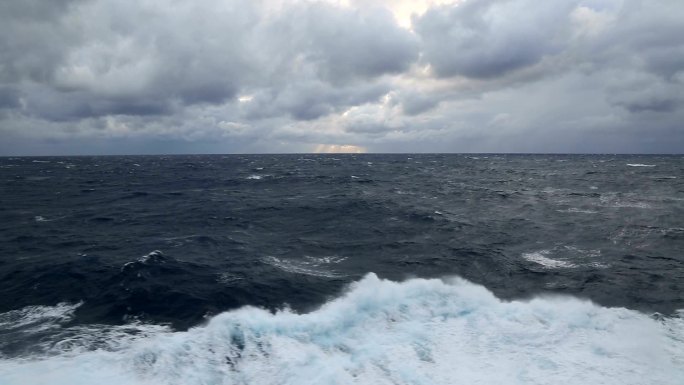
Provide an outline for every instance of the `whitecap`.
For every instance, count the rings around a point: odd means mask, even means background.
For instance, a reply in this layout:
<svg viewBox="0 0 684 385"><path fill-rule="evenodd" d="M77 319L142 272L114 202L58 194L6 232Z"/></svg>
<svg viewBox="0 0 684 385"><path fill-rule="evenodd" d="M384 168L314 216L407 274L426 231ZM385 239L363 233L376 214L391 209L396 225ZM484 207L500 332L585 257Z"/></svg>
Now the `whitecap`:
<svg viewBox="0 0 684 385"><path fill-rule="evenodd" d="M346 260L348 258L334 255L331 256L325 256L317 257L309 256L305 256L306 261L307 260L312 264L318 266L324 264L338 264Z"/></svg>
<svg viewBox="0 0 684 385"><path fill-rule="evenodd" d="M223 273L219 273L216 279L218 283L230 285L236 283L236 282L244 280L244 278L240 276L231 273L225 272Z"/></svg>
<svg viewBox="0 0 684 385"><path fill-rule="evenodd" d="M591 214L595 214L598 213L597 211L585 209L573 208L567 208L569 209L561 210L557 210L558 212L571 213Z"/></svg>
<svg viewBox="0 0 684 385"><path fill-rule="evenodd" d="M199 384L388 384L615 384L628 385L647 384L676 385L684 378L684 321L679 317L655 317L622 308L607 308L569 297L544 297L523 301L501 301L485 288L460 279L414 279L403 282L386 281L370 274L350 287L346 294L309 313L301 314L286 310L275 313L249 307L222 313L208 320L207 324L184 332L174 332L151 325L132 325L132 329L143 333L128 333L112 327L92 326L82 331L74 329L75 335L68 344L55 344L51 353L29 359L0 359L0 378L3 385L69 384L137 385L146 384L190 385Z"/></svg>
<svg viewBox="0 0 684 385"><path fill-rule="evenodd" d="M599 201L602 206L618 208L635 208L646 209L653 208L652 204L648 202L643 201L644 197L632 193L628 194L622 194L614 192L603 193L599 198Z"/></svg>
<svg viewBox="0 0 684 385"><path fill-rule="evenodd" d="M522 257L527 260L551 269L560 268L570 268L577 267L577 265L565 261L553 259L546 256L552 253L550 250L541 250L537 251L528 253L523 253Z"/></svg>
<svg viewBox="0 0 684 385"><path fill-rule="evenodd" d="M552 248L522 254L522 258L528 261L542 266L546 269L564 269L586 267L598 268L602 269L610 266L601 260L601 250L597 249L584 249L570 245L560 245Z"/></svg>
<svg viewBox="0 0 684 385"><path fill-rule="evenodd" d="M612 205L612 207L621 208L632 208L649 209L653 207L650 203L645 202L623 201L618 201Z"/></svg>
<svg viewBox="0 0 684 385"><path fill-rule="evenodd" d="M627 166L634 167L654 167L657 165L651 164L626 164Z"/></svg>
<svg viewBox="0 0 684 385"><path fill-rule="evenodd" d="M31 327L33 332L55 327L59 324L68 321L72 318L74 312L82 303L71 304L66 302L51 306L28 306L18 310L14 310L4 313L0 313L0 330L7 332L16 329Z"/></svg>
<svg viewBox="0 0 684 385"><path fill-rule="evenodd" d="M121 267L121 271L126 271L130 269L134 269L138 266L142 264L142 265L163 263L165 262L165 258L162 252L158 250L155 250L139 258L135 261L127 262Z"/></svg>
<svg viewBox="0 0 684 385"><path fill-rule="evenodd" d="M246 179L253 180L259 180L263 178L263 176L259 175L251 175L247 177L246 178Z"/></svg>
<svg viewBox="0 0 684 385"><path fill-rule="evenodd" d="M269 256L262 259L263 262L267 264L289 273L306 275L329 278L336 278L344 276L332 270L327 269L324 265L332 263L337 263L341 262L346 258L334 257L321 257L317 258L307 256L300 260L278 258L273 256Z"/></svg>

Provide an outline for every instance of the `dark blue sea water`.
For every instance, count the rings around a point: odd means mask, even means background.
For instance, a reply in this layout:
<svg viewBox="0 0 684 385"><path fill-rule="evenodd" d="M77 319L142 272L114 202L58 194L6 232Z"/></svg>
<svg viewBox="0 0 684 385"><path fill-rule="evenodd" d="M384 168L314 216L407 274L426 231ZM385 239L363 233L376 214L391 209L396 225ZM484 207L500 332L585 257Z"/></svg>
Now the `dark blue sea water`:
<svg viewBox="0 0 684 385"><path fill-rule="evenodd" d="M684 373L684 156L572 155L335 155L236 155L0 158L0 384L354 384L549 384L553 383L682 384Z"/></svg>

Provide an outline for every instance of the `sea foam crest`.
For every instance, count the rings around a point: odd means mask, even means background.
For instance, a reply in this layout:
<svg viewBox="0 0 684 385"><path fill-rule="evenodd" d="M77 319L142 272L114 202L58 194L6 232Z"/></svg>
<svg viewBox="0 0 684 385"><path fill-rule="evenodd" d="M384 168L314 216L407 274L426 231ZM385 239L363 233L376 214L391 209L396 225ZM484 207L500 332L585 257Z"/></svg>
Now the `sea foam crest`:
<svg viewBox="0 0 684 385"><path fill-rule="evenodd" d="M273 314L261 309L248 307L216 315L205 325L182 332L159 331L143 338L119 338L117 344L85 351L66 349L60 354L27 360L11 359L0 361L0 381L3 385L56 384L358 384L646 384L680 384L684 374L684 324L680 317L655 319L644 314L620 308L605 308L578 299L559 297L507 302L500 300L484 288L460 279L437 280L414 279L399 283L385 280L371 274L350 287L346 294L307 314L297 314L287 310Z"/></svg>
<svg viewBox="0 0 684 385"><path fill-rule="evenodd" d="M4 313L0 313L0 332L6 333L10 331L30 328L32 331L41 330L54 327L59 324L70 320L73 316L74 311L83 303L72 304L66 303L60 303L54 306L28 306L19 310L14 310Z"/></svg>

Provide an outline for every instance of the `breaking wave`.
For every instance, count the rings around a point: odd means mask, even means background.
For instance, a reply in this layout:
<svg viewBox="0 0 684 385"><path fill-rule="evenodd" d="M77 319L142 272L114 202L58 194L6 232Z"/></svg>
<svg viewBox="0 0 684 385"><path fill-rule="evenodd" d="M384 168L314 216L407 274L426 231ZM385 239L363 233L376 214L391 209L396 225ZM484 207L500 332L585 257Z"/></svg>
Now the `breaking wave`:
<svg viewBox="0 0 684 385"><path fill-rule="evenodd" d="M42 338L42 351L0 360L0 381L3 385L60 384L379 384L545 384L549 383L604 384L677 384L684 376L684 323L681 317L655 317L622 308L604 308L590 302L567 297L550 297L508 302L500 300L483 287L458 278L440 280L414 279L403 282L391 282L370 274L351 286L346 294L309 313L299 315L287 309L276 313L249 307L223 313L212 318L204 325L180 333L158 325L135 324L122 326L64 326L75 306L37 307L0 316L3 329L11 330L11 322L27 326L20 314L25 314L35 325L42 309L46 317L40 323L52 322L60 331L49 338Z"/></svg>

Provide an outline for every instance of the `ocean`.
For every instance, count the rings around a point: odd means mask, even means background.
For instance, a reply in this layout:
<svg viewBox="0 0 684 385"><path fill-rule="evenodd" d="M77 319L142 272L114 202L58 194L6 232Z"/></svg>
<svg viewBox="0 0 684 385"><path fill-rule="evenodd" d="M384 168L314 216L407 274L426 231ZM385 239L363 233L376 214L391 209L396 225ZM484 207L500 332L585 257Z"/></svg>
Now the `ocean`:
<svg viewBox="0 0 684 385"><path fill-rule="evenodd" d="M642 155L363 154L287 155L100 156L0 158L0 384L205 384L684 384L684 156Z"/></svg>

